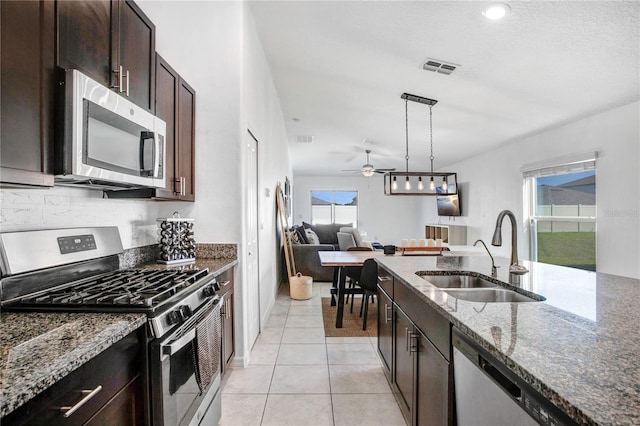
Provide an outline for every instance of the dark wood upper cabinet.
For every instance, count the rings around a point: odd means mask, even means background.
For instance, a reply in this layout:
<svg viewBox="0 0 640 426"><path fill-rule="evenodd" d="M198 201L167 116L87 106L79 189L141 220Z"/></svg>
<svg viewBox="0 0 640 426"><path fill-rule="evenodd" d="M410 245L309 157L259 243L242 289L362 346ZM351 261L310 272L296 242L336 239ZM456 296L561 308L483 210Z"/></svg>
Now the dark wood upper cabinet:
<svg viewBox="0 0 640 426"><path fill-rule="evenodd" d="M178 94L179 103L178 104L178 134L179 138L176 147L176 176L180 183L181 199L193 201L195 198L195 101L196 97L195 90L184 81L180 79Z"/></svg>
<svg viewBox="0 0 640 426"><path fill-rule="evenodd" d="M53 186L52 163L53 159L51 146L53 142L55 61L54 54L55 44L54 1L1 1L0 5L1 33L1 82L0 95L1 99L0 162L0 180L3 185Z"/></svg>
<svg viewBox="0 0 640 426"><path fill-rule="evenodd" d="M60 67L77 69L104 85L111 88L146 110L153 112L155 107L154 97L155 93L155 27L134 2L122 0L93 0L89 1L67 0L58 0L56 11L58 30L57 63Z"/></svg>
<svg viewBox="0 0 640 426"><path fill-rule="evenodd" d="M105 195L109 198L129 198L191 201L195 201L195 95L195 91L161 56L156 54L155 62L155 115L166 123L166 134L165 139L166 151L164 165L164 172L166 176L166 187L162 189L152 188L112 191L105 191Z"/></svg>

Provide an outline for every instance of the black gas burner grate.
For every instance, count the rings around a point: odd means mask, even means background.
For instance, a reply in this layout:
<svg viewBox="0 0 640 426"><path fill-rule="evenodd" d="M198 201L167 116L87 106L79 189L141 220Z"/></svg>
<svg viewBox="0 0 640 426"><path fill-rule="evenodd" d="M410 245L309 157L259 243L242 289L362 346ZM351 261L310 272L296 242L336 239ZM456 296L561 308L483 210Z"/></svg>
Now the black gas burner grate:
<svg viewBox="0 0 640 426"><path fill-rule="evenodd" d="M152 308L184 290L194 283L208 274L208 270L152 270L130 269L112 272L71 283L21 298L19 304L23 306L62 305L144 307Z"/></svg>

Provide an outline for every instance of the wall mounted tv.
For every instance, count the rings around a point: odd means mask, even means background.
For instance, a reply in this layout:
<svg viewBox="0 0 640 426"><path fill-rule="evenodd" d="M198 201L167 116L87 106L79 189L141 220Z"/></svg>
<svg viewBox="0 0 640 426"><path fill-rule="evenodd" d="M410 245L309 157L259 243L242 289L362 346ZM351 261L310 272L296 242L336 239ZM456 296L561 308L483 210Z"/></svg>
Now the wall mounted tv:
<svg viewBox="0 0 640 426"><path fill-rule="evenodd" d="M455 195L441 196L437 196L436 200L437 204L437 208L438 216L461 216L459 193Z"/></svg>

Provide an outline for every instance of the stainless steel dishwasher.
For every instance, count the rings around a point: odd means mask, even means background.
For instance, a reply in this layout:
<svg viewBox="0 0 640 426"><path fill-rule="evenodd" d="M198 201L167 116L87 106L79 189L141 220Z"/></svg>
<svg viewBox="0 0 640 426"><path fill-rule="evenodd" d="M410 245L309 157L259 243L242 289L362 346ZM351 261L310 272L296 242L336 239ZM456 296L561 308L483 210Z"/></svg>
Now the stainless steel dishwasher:
<svg viewBox="0 0 640 426"><path fill-rule="evenodd" d="M454 378L457 422L457 426L523 426L540 424L545 425L575 425L576 423L532 388L465 335L454 326L453 337Z"/></svg>

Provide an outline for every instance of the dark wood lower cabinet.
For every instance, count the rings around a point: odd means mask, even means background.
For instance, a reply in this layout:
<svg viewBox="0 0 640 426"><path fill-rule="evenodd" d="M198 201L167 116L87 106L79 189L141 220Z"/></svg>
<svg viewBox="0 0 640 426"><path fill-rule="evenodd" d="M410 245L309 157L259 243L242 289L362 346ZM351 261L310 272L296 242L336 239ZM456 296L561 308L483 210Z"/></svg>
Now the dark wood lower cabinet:
<svg viewBox="0 0 640 426"><path fill-rule="evenodd" d="M229 365L235 354L235 342L234 319L234 272L235 268L231 268L216 277L221 288L220 293L224 299L223 305L221 313L222 317L222 331L221 364L223 375L227 370Z"/></svg>
<svg viewBox="0 0 640 426"><path fill-rule="evenodd" d="M450 360L451 325L448 321L394 278L393 292L394 296L390 296L380 285L378 289L378 352L382 361L383 369L388 379L407 425L432 426L450 426L455 424L455 418L453 384L453 366Z"/></svg>
<svg viewBox="0 0 640 426"><path fill-rule="evenodd" d="M411 341L410 336L414 328L413 324L405 314L396 306L394 306L394 350L393 375L395 382L395 389L396 397L403 415L407 424L413 424L412 417L413 417L414 399L415 357L411 350Z"/></svg>
<svg viewBox="0 0 640 426"><path fill-rule="evenodd" d="M145 425L148 414L146 396L146 335L143 327L131 333L35 397L1 420L2 426L19 425L82 425L86 424L99 425ZM90 393L94 395L83 404L78 403ZM66 417L64 415L70 407L79 407Z"/></svg>
<svg viewBox="0 0 640 426"><path fill-rule="evenodd" d="M392 374L393 338L393 308L391 298L379 286L378 291L378 299L379 301L377 305L378 313L378 349L383 366L383 370L389 381L392 381Z"/></svg>
<svg viewBox="0 0 640 426"><path fill-rule="evenodd" d="M422 426L443 426L452 424L452 418L453 410L448 410L452 402L452 393L449 388L452 377L452 369L450 364L431 343L427 337L418 330L416 334L417 356L417 369L415 419L415 424Z"/></svg>

